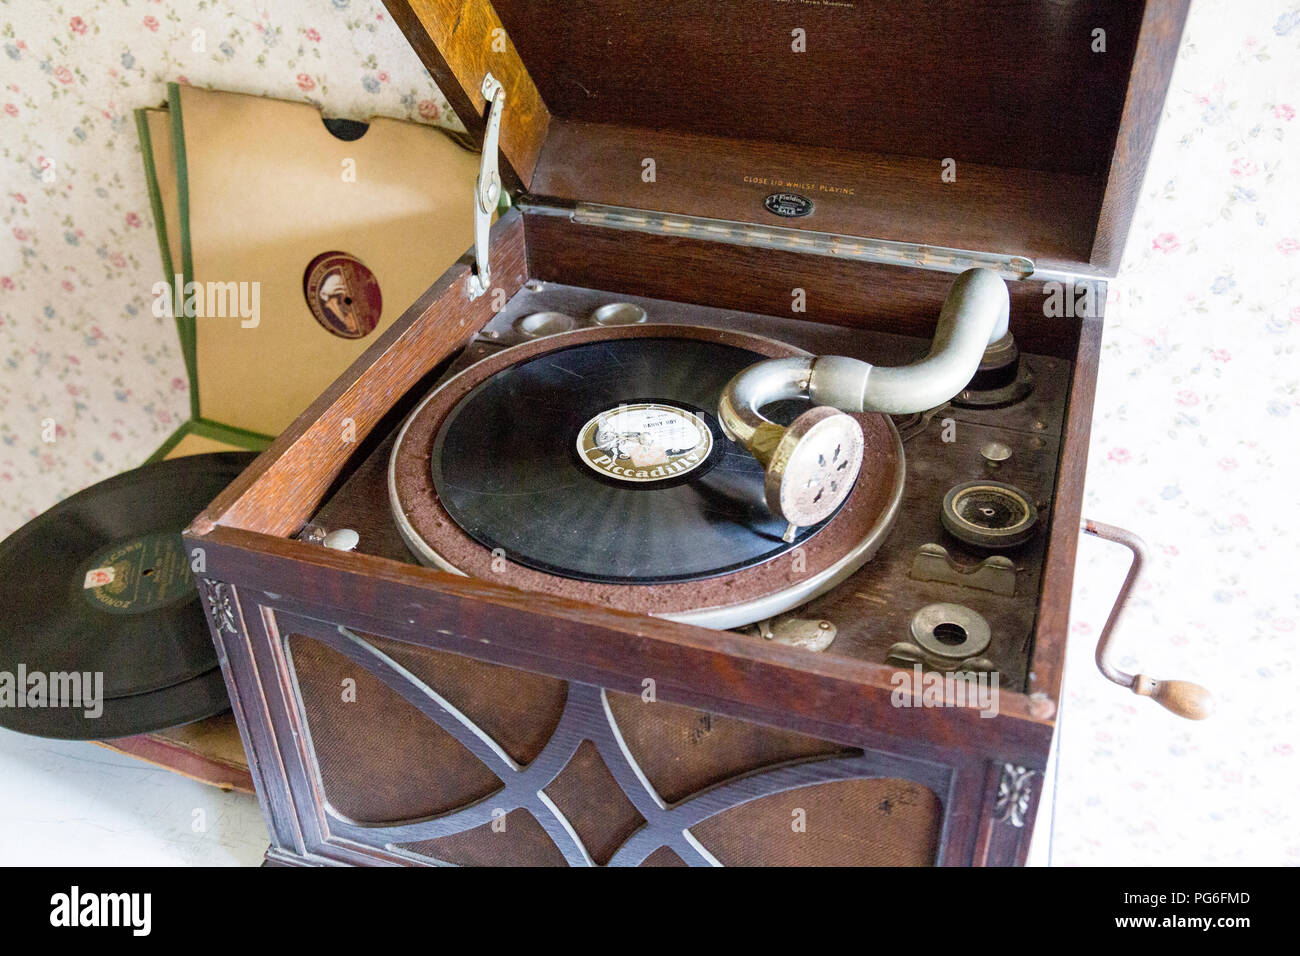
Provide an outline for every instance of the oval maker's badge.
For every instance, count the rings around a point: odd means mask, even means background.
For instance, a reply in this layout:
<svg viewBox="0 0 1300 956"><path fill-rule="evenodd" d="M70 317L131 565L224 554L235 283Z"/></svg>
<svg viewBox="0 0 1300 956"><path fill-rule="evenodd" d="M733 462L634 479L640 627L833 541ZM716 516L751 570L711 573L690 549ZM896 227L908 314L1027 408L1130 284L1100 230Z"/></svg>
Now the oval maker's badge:
<svg viewBox="0 0 1300 956"><path fill-rule="evenodd" d="M666 404L645 402L618 406L600 413L588 421L579 431L576 442L578 454L583 463L601 475L630 483L642 483L677 478L697 468L707 460L713 446L713 436L707 424L697 415L685 409Z"/></svg>
<svg viewBox="0 0 1300 956"><path fill-rule="evenodd" d="M776 215L786 218L804 217L812 213L814 204L812 200L802 195L790 193L775 193L766 197L764 204L766 209Z"/></svg>

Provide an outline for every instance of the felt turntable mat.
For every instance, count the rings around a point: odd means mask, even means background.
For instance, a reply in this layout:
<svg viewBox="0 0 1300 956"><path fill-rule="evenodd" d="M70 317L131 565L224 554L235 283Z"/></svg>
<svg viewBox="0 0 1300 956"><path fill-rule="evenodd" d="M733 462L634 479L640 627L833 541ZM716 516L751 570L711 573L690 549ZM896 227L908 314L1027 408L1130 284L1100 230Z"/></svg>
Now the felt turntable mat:
<svg viewBox="0 0 1300 956"><path fill-rule="evenodd" d="M588 581L647 583L692 580L752 566L798 546L818 528L803 528L792 543L781 540L787 524L771 514L764 501L764 468L752 455L725 439L713 411L728 380L764 357L756 352L714 342L663 338L607 340L553 350L495 374L459 403L440 430L432 455L433 482L442 504L465 531L489 549L501 548L514 560L536 569ZM706 423L712 435L707 459L680 477L627 482L582 463L575 438L591 419L625 403L653 402L690 411ZM765 414L787 426L808 404L787 402ZM682 441L700 440L688 433Z"/></svg>
<svg viewBox="0 0 1300 956"><path fill-rule="evenodd" d="M201 417L263 434L279 434L472 244L473 194L479 159L436 128L387 119L375 119L361 138L348 142L334 137L311 106L245 95L181 87L178 101L184 128L184 180L189 202L188 228L195 282L260 282L260 324L243 329L239 315L196 319L197 386ZM328 331L310 312L304 294L304 273L317 255L338 250L358 259L375 275L383 301L377 327L363 338L347 339ZM355 182L343 174L355 169Z"/></svg>
<svg viewBox="0 0 1300 956"><path fill-rule="evenodd" d="M782 591L828 568L887 522L902 463L901 445L887 418L873 414L855 416L865 431L865 464L854 489L840 511L813 533L806 533L795 552L800 560L768 558L750 566L685 581L675 580L636 584L583 580L542 570L517 561L508 549L503 559L457 524L441 499L434 484L433 452L440 430L463 400L496 374L550 352L591 343L625 340L627 345L658 339L717 344L755 357L787 357L805 353L779 342L751 334L695 327L643 325L609 329L584 329L506 349L476 364L440 387L413 413L395 445L391 466L391 491L409 531L445 563L466 574L524 589L647 614L671 614L713 607L734 606ZM526 499L517 502L517 520L560 535L564 518L530 506ZM597 525L617 543L626 512L596 510L586 521L587 530ZM699 408L716 409L718 394L696 394ZM569 513L578 508L582 496L574 494ZM629 537L621 540L629 547L639 546Z"/></svg>

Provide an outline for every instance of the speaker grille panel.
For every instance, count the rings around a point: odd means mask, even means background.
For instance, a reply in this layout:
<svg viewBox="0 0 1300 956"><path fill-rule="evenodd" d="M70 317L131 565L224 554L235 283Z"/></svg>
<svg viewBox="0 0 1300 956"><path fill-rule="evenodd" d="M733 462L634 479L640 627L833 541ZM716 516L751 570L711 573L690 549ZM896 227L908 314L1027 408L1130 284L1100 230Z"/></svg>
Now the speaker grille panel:
<svg viewBox="0 0 1300 956"><path fill-rule="evenodd" d="M662 847L646 857L640 866L645 867L685 867L688 865L674 851L667 847Z"/></svg>
<svg viewBox="0 0 1300 956"><path fill-rule="evenodd" d="M712 785L746 772L795 759L850 752L848 748L794 732L783 731L664 702L644 702L639 696L608 692L608 704L630 753L660 796L670 805Z"/></svg>
<svg viewBox="0 0 1300 956"><path fill-rule="evenodd" d="M526 764L536 758L553 733L564 707L567 689L566 681L379 637L364 635L367 642L400 664L451 703L498 743L517 763Z"/></svg>
<svg viewBox="0 0 1300 956"><path fill-rule="evenodd" d="M934 862L941 815L940 802L930 790L909 781L894 779L856 779L823 783L762 797L705 820L692 829L692 834L725 866L924 866Z"/></svg>
<svg viewBox="0 0 1300 956"><path fill-rule="evenodd" d="M504 815L501 820L490 823L453 835L404 845L403 849L439 862L465 866L512 866L561 867L566 865L564 857L535 818L526 810L518 809Z"/></svg>
<svg viewBox="0 0 1300 956"><path fill-rule="evenodd" d="M365 824L381 824L431 817L486 797L500 789L502 781L453 738L363 667L315 640L294 633L288 641L325 798L331 808L343 817ZM355 680L355 701L344 700L344 680Z"/></svg>
<svg viewBox="0 0 1300 956"><path fill-rule="evenodd" d="M612 693L388 639L323 628L300 618L284 630L327 808L336 815L330 834L378 847L397 846L424 860L464 865L553 866L586 862L673 866L715 861L728 865L921 865L934 862L943 811L932 790L911 780L876 778L880 763L870 752L665 702L647 703L635 695ZM344 680L355 681L355 700L345 700ZM382 828L404 823L400 841Z"/></svg>
<svg viewBox="0 0 1300 956"><path fill-rule="evenodd" d="M544 791L574 828L592 860L599 865L605 865L617 850L645 821L621 789L591 741L583 741L568 764Z"/></svg>

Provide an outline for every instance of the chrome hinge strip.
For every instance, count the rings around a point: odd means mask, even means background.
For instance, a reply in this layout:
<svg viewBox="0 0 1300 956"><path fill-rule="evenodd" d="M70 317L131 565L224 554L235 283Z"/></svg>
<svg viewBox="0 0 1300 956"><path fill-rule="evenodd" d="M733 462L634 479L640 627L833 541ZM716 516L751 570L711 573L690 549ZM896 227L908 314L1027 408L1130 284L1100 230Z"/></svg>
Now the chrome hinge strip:
<svg viewBox="0 0 1300 956"><path fill-rule="evenodd" d="M1032 258L886 240L853 237L774 226L762 226L746 223L588 203L579 203L567 212L575 223L673 236L681 236L739 245L789 251L954 273L975 267L989 268L1009 280L1023 280L1035 275L1036 268ZM530 204L525 210L546 213L559 210Z"/></svg>
<svg viewBox="0 0 1300 956"><path fill-rule="evenodd" d="M498 208L502 187L498 164L500 129L506 94L501 83L489 72L483 79L482 93L489 106L480 161L480 169L475 189L474 233L475 270L468 280L468 293L471 300L480 296L490 287L491 279L489 255L489 238L493 215Z"/></svg>

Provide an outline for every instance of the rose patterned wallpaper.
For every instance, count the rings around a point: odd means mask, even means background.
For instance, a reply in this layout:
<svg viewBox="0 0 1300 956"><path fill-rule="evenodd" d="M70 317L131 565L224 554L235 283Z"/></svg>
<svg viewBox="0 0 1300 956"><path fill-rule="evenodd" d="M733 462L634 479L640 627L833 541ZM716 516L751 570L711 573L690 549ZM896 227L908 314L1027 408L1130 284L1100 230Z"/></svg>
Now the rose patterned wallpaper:
<svg viewBox="0 0 1300 956"><path fill-rule="evenodd" d="M1186 723L1100 679L1091 660L1094 642L1124 571L1122 549L1087 538L1081 543L1062 724L1053 862L1075 864L1300 864L1300 813L1287 795L1300 792L1300 707L1292 690L1300 673L1300 521L1297 470L1300 466L1300 122L1300 4L1293 2L1194 2L1121 272L1108 305L1084 514L1138 531L1152 547L1151 569L1117 640L1120 667L1158 677L1194 679L1215 691L1219 713L1207 723Z"/></svg>
<svg viewBox="0 0 1300 956"><path fill-rule="evenodd" d="M1041 814L1037 858L1050 825L1053 864L1300 863L1297 634L1300 630L1298 478L1300 474L1300 169L1300 3L1295 0L1197 0L1193 8L1122 271L1111 288L1085 513L1144 534L1154 558L1118 641L1122 668L1204 682L1217 694L1219 714L1204 724L1186 723L1100 679L1091 661L1092 646L1124 570L1123 552L1090 538L1082 541L1061 730L1055 807ZM0 536L79 488L143 461L187 415L187 383L172 324L149 313L149 289L160 270L131 110L162 102L167 80L309 101L338 116L385 115L457 125L443 99L377 0L79 0L75 2L0 2Z"/></svg>
<svg viewBox="0 0 1300 956"><path fill-rule="evenodd" d="M379 0L78 0L0 0L0 376L0 536L87 484L141 463L188 417L188 384L172 321L152 316L150 287L162 274L132 110L163 103L169 81L310 102L330 115L363 119L379 115L460 126Z"/></svg>

